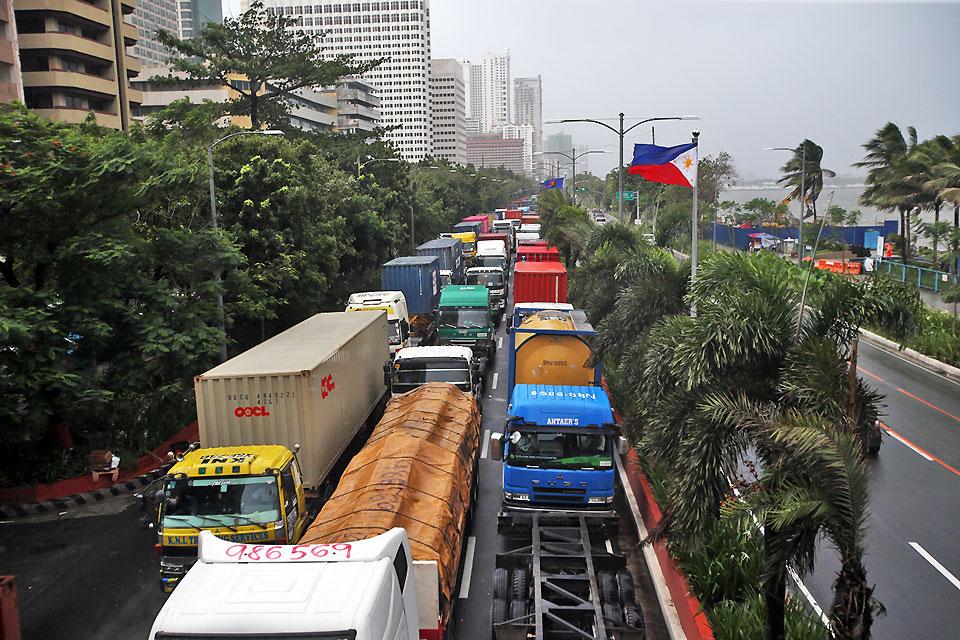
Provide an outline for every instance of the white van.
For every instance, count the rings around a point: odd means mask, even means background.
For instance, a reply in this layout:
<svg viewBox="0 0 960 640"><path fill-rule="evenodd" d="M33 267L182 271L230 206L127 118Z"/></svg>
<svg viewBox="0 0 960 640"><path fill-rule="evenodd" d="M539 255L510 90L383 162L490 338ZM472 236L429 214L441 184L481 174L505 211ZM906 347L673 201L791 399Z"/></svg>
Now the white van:
<svg viewBox="0 0 960 640"><path fill-rule="evenodd" d="M411 346L411 338L407 306L404 294L399 291L374 291L354 293L350 295L345 311L372 311L381 310L386 312L388 321L390 325L390 351L391 355L395 354L399 349Z"/></svg>
<svg viewBox="0 0 960 640"><path fill-rule="evenodd" d="M253 545L221 540L208 531L199 533L199 560L187 573L161 609L150 632L149 640L172 638L255 638L262 640L289 638L317 638L367 640L419 640L422 614L426 633L437 632L437 613L430 601L437 601L438 585L436 562L413 562L405 529L395 528L372 538L350 543L307 545ZM424 590L424 610L418 611L418 591Z"/></svg>

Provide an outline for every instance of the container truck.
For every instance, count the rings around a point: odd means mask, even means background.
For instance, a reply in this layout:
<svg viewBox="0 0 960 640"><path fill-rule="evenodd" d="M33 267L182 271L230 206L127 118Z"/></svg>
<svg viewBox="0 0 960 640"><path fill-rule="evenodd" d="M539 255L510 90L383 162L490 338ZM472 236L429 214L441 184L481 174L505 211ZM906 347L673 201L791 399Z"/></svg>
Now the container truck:
<svg viewBox="0 0 960 640"><path fill-rule="evenodd" d="M477 244L477 258L473 266L499 267L504 269L505 273L509 272L510 262L510 256L505 241L501 238L493 239L479 240Z"/></svg>
<svg viewBox="0 0 960 640"><path fill-rule="evenodd" d="M391 394L395 396L403 394L431 382L443 382L454 384L460 390L480 398L485 385L485 378L479 361L469 347L455 346L408 347L398 352L393 363L386 366L385 371L390 379Z"/></svg>
<svg viewBox="0 0 960 640"><path fill-rule="evenodd" d="M481 226L480 230L477 235L490 232L490 216L485 214L479 214L477 215L469 216L463 219L462 222L480 222Z"/></svg>
<svg viewBox="0 0 960 640"><path fill-rule="evenodd" d="M482 360L485 365L491 363L495 357L494 322L491 312L489 290L483 285L453 285L445 288L442 293L438 309L438 335L440 345L458 345L472 348L474 355Z"/></svg>
<svg viewBox="0 0 960 640"><path fill-rule="evenodd" d="M476 399L448 384L432 383L393 399L363 449L348 465L334 493L297 545L256 545L224 542L204 535L202 557L157 616L150 639L215 637L272 638L316 637L334 640L437 640L452 638L454 591L459 575L464 535L476 499L476 473L480 447L480 418Z"/></svg>
<svg viewBox="0 0 960 640"><path fill-rule="evenodd" d="M415 346L432 343L436 336L436 326L434 316L440 293L439 260L433 256L409 256L397 258L383 265L381 275L381 284L384 289L398 290L402 292L407 303L412 337L410 342Z"/></svg>
<svg viewBox="0 0 960 640"><path fill-rule="evenodd" d="M515 252L517 248L516 237L516 229L514 224L508 220L495 220L492 224L492 233L501 233L507 235L507 245L511 252Z"/></svg>
<svg viewBox="0 0 960 640"><path fill-rule="evenodd" d="M434 256L438 258L441 278L445 272L449 272L450 281L445 284L462 284L465 270L462 241L455 238L440 238L421 244L415 249L418 256Z"/></svg>
<svg viewBox="0 0 960 640"><path fill-rule="evenodd" d="M533 214L525 213L521 215L521 225L528 225L539 224L540 220L538 214Z"/></svg>
<svg viewBox="0 0 960 640"><path fill-rule="evenodd" d="M544 244L526 244L518 248L516 259L519 262L560 262L559 248L552 246L547 246Z"/></svg>
<svg viewBox="0 0 960 640"><path fill-rule="evenodd" d="M482 221L478 220L464 220L454 225L452 229L455 232L472 232L477 235L478 235L484 232L484 226Z"/></svg>
<svg viewBox="0 0 960 640"><path fill-rule="evenodd" d="M494 446L494 456L504 459L502 475L503 503L507 509L552 509L596 511L612 514L615 486L614 451L619 435L608 397L601 386L571 386L547 384L517 384L512 391L505 431L492 441L503 444Z"/></svg>
<svg viewBox="0 0 960 640"><path fill-rule="evenodd" d="M504 270L500 267L473 267L467 270L467 285L483 285L489 290L489 300L491 311L496 317L497 325L505 313L508 290L508 285Z"/></svg>
<svg viewBox="0 0 960 640"><path fill-rule="evenodd" d="M516 262L514 269L514 303L537 302L549 302L554 303L567 301L567 271L561 262Z"/></svg>
<svg viewBox="0 0 960 640"><path fill-rule="evenodd" d="M161 588L171 591L195 559L199 531L208 529L224 537L240 541L268 542L273 541L296 542L302 533L308 510L307 493L319 494L330 479L329 474L351 442L376 421L388 396L381 369L389 361L387 320L384 311L364 313L323 313L312 317L195 378L195 391L201 448L191 451L169 470L156 497Z"/></svg>
<svg viewBox="0 0 960 640"><path fill-rule="evenodd" d="M513 248L513 236L512 229L507 230L495 231L478 236L478 255L479 253L479 242L501 242L504 246L508 262L509 263Z"/></svg>
<svg viewBox="0 0 960 640"><path fill-rule="evenodd" d="M408 311L404 294L399 291L378 291L374 292L362 292L350 294L345 311L386 311L390 332L389 342L391 354L395 354L400 349L411 346L411 336Z"/></svg>
<svg viewBox="0 0 960 640"><path fill-rule="evenodd" d="M523 213L518 209L507 209L505 212L505 219L511 219L522 220Z"/></svg>
<svg viewBox="0 0 960 640"><path fill-rule="evenodd" d="M446 233L442 233L440 237L457 239L461 241L465 267L471 266L473 261L476 256L476 233L472 227L458 229L455 227L453 231Z"/></svg>

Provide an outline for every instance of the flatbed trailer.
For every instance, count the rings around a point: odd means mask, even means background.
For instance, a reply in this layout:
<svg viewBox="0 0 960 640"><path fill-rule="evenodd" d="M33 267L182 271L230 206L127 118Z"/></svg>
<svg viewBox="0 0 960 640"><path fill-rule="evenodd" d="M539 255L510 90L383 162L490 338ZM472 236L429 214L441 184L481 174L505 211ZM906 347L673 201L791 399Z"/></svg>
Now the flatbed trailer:
<svg viewBox="0 0 960 640"><path fill-rule="evenodd" d="M498 526L506 551L497 555L493 580L492 621L493 640L643 640L645 633L644 616L636 601L633 579L624 556L615 552L618 521L616 517L550 512L505 512L500 513Z"/></svg>

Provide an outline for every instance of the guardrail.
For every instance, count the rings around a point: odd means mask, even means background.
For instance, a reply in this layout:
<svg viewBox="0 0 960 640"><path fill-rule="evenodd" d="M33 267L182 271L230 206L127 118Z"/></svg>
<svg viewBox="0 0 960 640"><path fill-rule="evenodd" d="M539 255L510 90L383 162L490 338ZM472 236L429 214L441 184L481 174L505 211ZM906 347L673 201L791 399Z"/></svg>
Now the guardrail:
<svg viewBox="0 0 960 640"><path fill-rule="evenodd" d="M958 274L950 274L942 271L886 260L875 263L875 271L892 274L903 282L915 283L917 288L926 289L937 293L942 289L958 282Z"/></svg>

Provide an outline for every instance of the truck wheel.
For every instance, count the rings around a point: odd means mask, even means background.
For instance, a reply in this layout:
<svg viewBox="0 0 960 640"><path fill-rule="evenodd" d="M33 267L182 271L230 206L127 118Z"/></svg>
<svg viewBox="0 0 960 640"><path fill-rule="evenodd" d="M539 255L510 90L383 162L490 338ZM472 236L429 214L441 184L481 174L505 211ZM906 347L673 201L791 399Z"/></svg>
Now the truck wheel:
<svg viewBox="0 0 960 640"><path fill-rule="evenodd" d="M526 599L513 599L510 604L509 613L509 619L514 620L526 616L527 612Z"/></svg>
<svg viewBox="0 0 960 640"><path fill-rule="evenodd" d="M625 607L635 603L635 589L632 575L628 570L624 569L618 572L616 580L620 595L620 602Z"/></svg>
<svg viewBox="0 0 960 640"><path fill-rule="evenodd" d="M641 610L636 604L624 606L624 620L625 626L632 628L645 628L645 621Z"/></svg>
<svg viewBox="0 0 960 640"><path fill-rule="evenodd" d="M505 599L498 598L494 598L492 605L492 624L494 625L502 623L507 620L508 606Z"/></svg>
<svg viewBox="0 0 960 640"><path fill-rule="evenodd" d="M512 580L512 596L514 600L522 600L526 601L528 597L529 585L529 574L527 570L523 568L518 568L513 571Z"/></svg>
<svg viewBox="0 0 960 640"><path fill-rule="evenodd" d="M619 605L614 603L608 603L603 605L602 610L604 619L610 626L617 627L623 627L623 613Z"/></svg>
<svg viewBox="0 0 960 640"><path fill-rule="evenodd" d="M615 577L611 572L603 571L598 574L598 585L600 590L601 600L605 603L619 603L618 591Z"/></svg>
<svg viewBox="0 0 960 640"><path fill-rule="evenodd" d="M494 599L502 599L505 601L509 597L508 584L508 570L504 568L496 568L493 573Z"/></svg>

